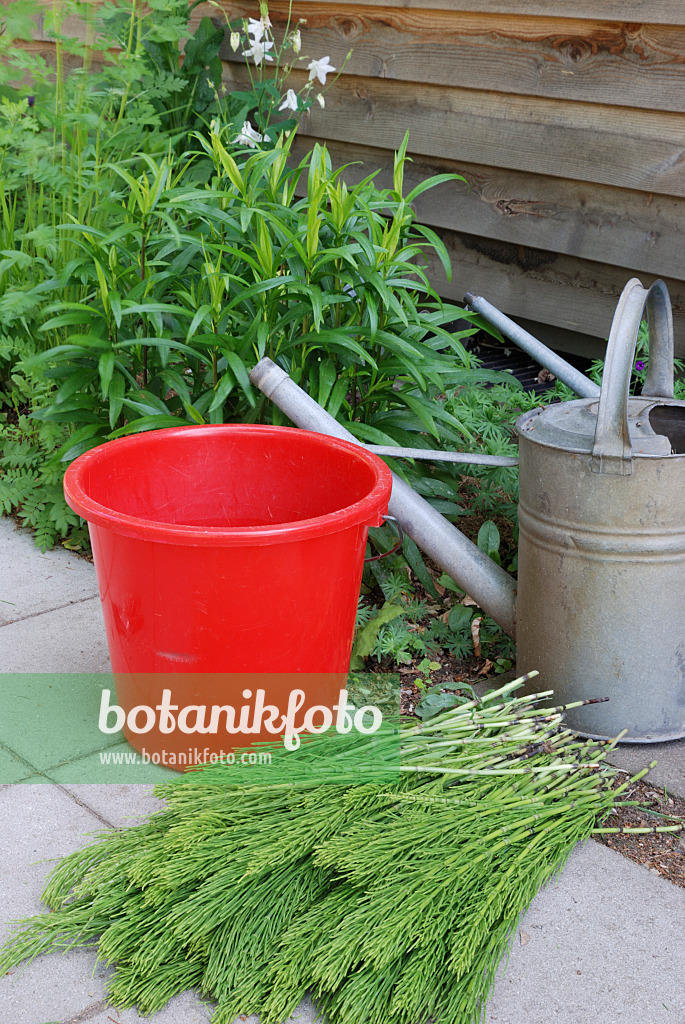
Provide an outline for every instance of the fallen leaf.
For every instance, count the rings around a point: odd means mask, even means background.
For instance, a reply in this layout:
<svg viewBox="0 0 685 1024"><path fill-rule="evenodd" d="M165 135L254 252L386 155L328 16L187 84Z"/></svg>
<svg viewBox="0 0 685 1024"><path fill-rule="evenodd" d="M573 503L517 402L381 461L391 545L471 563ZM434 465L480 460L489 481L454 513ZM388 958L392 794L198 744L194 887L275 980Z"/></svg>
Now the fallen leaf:
<svg viewBox="0 0 685 1024"><path fill-rule="evenodd" d="M470 606L474 607L478 606L476 601L474 601L468 594L463 597L460 603L465 606L470 607Z"/></svg>
<svg viewBox="0 0 685 1024"><path fill-rule="evenodd" d="M483 676L488 674L490 670L493 666L494 662L488 659L487 658L484 665L480 670L477 675L479 676Z"/></svg>
<svg viewBox="0 0 685 1024"><path fill-rule="evenodd" d="M529 942L531 938L529 934L524 930L520 930L519 935L520 939L520 943L523 947Z"/></svg>
<svg viewBox="0 0 685 1024"><path fill-rule="evenodd" d="M543 383L550 382L556 379L554 374L546 368L540 370L537 376L537 383Z"/></svg>
<svg viewBox="0 0 685 1024"><path fill-rule="evenodd" d="M474 657L481 657L480 629L480 625L482 621L482 617L475 617L471 622L471 632L474 648Z"/></svg>

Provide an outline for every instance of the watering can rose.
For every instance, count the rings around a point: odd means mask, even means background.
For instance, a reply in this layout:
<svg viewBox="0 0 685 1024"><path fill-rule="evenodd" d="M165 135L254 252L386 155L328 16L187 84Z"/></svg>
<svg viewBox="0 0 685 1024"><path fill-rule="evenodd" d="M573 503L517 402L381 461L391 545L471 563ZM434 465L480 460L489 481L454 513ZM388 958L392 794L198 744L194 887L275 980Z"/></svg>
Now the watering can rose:
<svg viewBox="0 0 685 1024"><path fill-rule="evenodd" d="M304 712L301 725L295 725L296 717L304 705L306 697L303 690L295 689L290 692L286 712L282 713L275 705L265 703L265 689L257 689L252 703L246 703L238 709L232 705L189 705L182 707L172 703L171 689L163 689L160 704L153 706L142 704L133 707L127 712L119 705L110 703L111 689L102 689L98 726L102 733L111 734L121 731L125 724L130 732L139 735L155 730L168 735L178 731L184 734L218 734L223 719L225 733L235 735L259 734L263 729L276 736L282 735L285 749L296 750L300 745L300 733L318 734L328 731L334 725L336 732L344 734L354 730L366 736L380 730L383 719L381 709L372 705L357 708L348 702L348 692L345 688L339 692L338 703L331 708L323 705L313 705ZM252 701L253 693L249 688L241 692L244 701ZM114 724L110 724L110 715L114 715Z"/></svg>

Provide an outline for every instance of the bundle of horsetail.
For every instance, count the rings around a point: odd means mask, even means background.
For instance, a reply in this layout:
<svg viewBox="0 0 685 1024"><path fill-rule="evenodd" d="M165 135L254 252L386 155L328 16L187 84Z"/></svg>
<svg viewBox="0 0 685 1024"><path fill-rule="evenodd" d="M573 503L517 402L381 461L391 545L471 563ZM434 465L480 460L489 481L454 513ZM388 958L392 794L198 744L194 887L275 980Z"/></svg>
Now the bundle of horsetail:
<svg viewBox="0 0 685 1024"><path fill-rule="evenodd" d="M114 1006L154 1014L175 994L194 987L217 1003L212 1024L230 1024L238 1015L258 1014L263 1024L281 1024L309 991L330 1024L473 1024L484 1019L487 997L520 915L538 891L621 798L623 790L604 758L611 744L582 739L563 726L563 708L541 707L542 696L516 696L518 681L422 723L399 726L400 757L395 769L383 752L397 737L350 737L332 753L323 735L303 744L297 754L284 753L287 781L231 783L230 769L218 764L158 789L166 805L144 823L105 835L58 863L42 895L51 912L21 923L0 954L0 971L50 951L94 944L101 962L115 965L107 993ZM369 774L359 775L360 754Z"/></svg>

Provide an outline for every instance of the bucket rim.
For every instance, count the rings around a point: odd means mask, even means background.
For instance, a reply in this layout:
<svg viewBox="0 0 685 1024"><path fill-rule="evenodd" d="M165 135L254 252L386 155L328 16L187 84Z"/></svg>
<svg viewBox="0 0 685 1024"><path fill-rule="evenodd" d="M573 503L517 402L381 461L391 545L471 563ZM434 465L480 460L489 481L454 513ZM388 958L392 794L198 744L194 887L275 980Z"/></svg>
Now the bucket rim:
<svg viewBox="0 0 685 1024"><path fill-rule="evenodd" d="M389 503L392 486L392 474L389 468L379 457L362 446L327 434L292 427L251 424L184 424L125 436L105 442L78 456L67 469L64 478L64 495L69 506L88 523L124 536L151 542L193 546L257 546L298 541L326 536L356 526L380 526ZM375 482L369 492L356 502L324 515L279 524L235 527L186 525L159 522L120 512L98 502L88 494L83 482L84 474L108 458L114 447L119 450L146 442L160 443L165 438L187 436L190 432L207 436L220 432L224 434L289 435L300 438L306 437L324 446L345 451L375 472Z"/></svg>

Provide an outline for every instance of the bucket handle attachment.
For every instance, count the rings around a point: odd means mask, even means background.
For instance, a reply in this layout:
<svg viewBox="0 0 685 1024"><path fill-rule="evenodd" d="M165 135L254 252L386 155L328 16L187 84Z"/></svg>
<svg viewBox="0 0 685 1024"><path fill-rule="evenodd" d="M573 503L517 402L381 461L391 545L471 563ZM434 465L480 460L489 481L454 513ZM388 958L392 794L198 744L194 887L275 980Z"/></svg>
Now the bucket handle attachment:
<svg viewBox="0 0 685 1024"><path fill-rule="evenodd" d="M397 553L402 546L404 541L404 533L402 527L399 522L395 517L385 513L382 517L384 522L390 522L394 523L397 530L399 538L396 544L388 551L375 556L368 557L364 559L365 563L371 562L383 559Z"/></svg>
<svg viewBox="0 0 685 1024"><path fill-rule="evenodd" d="M645 289L637 278L633 278L626 285L619 300L612 323L608 344L600 394L594 443L590 466L592 472L616 475L630 475L632 471L632 452L628 424L628 394L638 332L643 312L646 306L650 335L649 365L642 395L673 399L674 378L673 365L674 345L672 311L668 291L663 281L656 280L649 289Z"/></svg>

